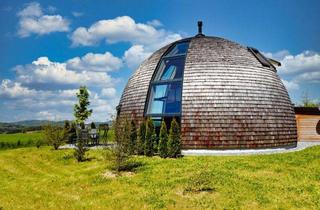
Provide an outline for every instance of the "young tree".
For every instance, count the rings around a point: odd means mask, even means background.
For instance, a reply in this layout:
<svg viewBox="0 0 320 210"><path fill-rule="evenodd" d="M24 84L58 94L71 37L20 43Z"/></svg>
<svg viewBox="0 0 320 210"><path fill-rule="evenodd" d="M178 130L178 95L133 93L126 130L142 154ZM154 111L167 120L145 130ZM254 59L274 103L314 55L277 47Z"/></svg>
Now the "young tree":
<svg viewBox="0 0 320 210"><path fill-rule="evenodd" d="M159 139L159 145L158 149L160 157L165 158L166 158L168 154L167 153L167 148L168 136L166 123L163 121L162 121L160 130Z"/></svg>
<svg viewBox="0 0 320 210"><path fill-rule="evenodd" d="M88 106L90 105L89 98L89 93L86 87L87 86L80 86L79 91L77 94L78 102L78 103L74 105L74 115L76 119L76 122L82 126L80 127L84 127L84 123L87 118L92 114L92 110L90 109L89 111ZM82 137L78 138L78 139L74 154L77 160L81 161L85 160L85 152L88 150L84 147L85 145L85 139Z"/></svg>
<svg viewBox="0 0 320 210"><path fill-rule="evenodd" d="M136 147L136 154L139 155L143 155L144 153L145 140L146 130L146 122L144 121L142 122L141 122L139 127L137 140Z"/></svg>
<svg viewBox="0 0 320 210"><path fill-rule="evenodd" d="M57 150L61 144L62 145L65 141L65 136L64 131L61 127L57 126L50 125L46 125L44 128L44 133L46 140L47 141L49 145L53 146L55 150Z"/></svg>
<svg viewBox="0 0 320 210"><path fill-rule="evenodd" d="M65 140L67 142L69 142L70 131L71 125L70 127L70 122L67 120L65 120L64 123L64 127L63 128Z"/></svg>
<svg viewBox="0 0 320 210"><path fill-rule="evenodd" d="M74 115L78 124L83 123L84 123L87 118L91 116L92 112L92 109L89 110L88 107L90 105L89 98L89 93L86 87L87 86L80 86L79 91L76 95L77 95L78 101L78 103L74 105Z"/></svg>
<svg viewBox="0 0 320 210"><path fill-rule="evenodd" d="M114 169L119 172L125 165L130 157L130 152L129 148L130 144L130 140L131 135L130 134L131 126L130 122L126 119L125 118L124 122L120 122L120 120L117 120L114 126L115 132L115 142L114 146L112 150L113 155L112 156L112 160L114 164Z"/></svg>
<svg viewBox="0 0 320 210"><path fill-rule="evenodd" d="M171 124L169 132L168 147L168 157L174 158L178 157L181 153L181 143L180 128L178 123L175 118L171 121Z"/></svg>
<svg viewBox="0 0 320 210"><path fill-rule="evenodd" d="M135 146L137 142L137 131L136 126L134 120L135 119L132 119L130 125L131 123L130 130L130 143L129 148L130 154L132 154L136 153L135 150Z"/></svg>
<svg viewBox="0 0 320 210"><path fill-rule="evenodd" d="M154 141L155 131L152 119L148 118L146 122L146 128L145 143L145 147L144 154L147 156L153 156L154 154L154 149L153 145Z"/></svg>

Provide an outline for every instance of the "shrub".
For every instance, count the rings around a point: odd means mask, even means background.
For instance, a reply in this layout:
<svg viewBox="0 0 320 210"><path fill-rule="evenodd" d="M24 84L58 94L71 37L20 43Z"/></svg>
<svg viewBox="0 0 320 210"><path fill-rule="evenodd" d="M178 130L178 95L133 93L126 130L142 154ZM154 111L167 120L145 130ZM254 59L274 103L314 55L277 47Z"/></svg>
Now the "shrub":
<svg viewBox="0 0 320 210"><path fill-rule="evenodd" d="M39 148L41 148L39 147L43 144L43 140L41 139L37 139L35 143L36 147Z"/></svg>
<svg viewBox="0 0 320 210"><path fill-rule="evenodd" d="M146 122L146 130L145 141L145 145L144 154L147 156L153 156L154 154L154 150L153 145L154 141L155 131L153 123L151 119L149 117Z"/></svg>
<svg viewBox="0 0 320 210"><path fill-rule="evenodd" d="M135 152L135 145L137 141L137 131L135 123L133 119L132 118L130 125L130 139L129 152L130 154L134 154Z"/></svg>
<svg viewBox="0 0 320 210"><path fill-rule="evenodd" d="M163 121L162 121L160 130L159 139L159 145L158 150L160 157L165 158L166 158L168 154L167 153L167 148L168 136L166 123Z"/></svg>
<svg viewBox="0 0 320 210"><path fill-rule="evenodd" d="M145 140L146 130L146 122L145 121L141 122L141 123L139 127L137 140L136 147L136 154L139 155L143 155L144 153Z"/></svg>
<svg viewBox="0 0 320 210"><path fill-rule="evenodd" d="M110 153L109 158L112 162L112 169L116 170L118 172L122 170L122 169L127 163L130 157L130 139L131 123L126 119L123 121L117 119L114 125L115 133L115 143L111 151L111 155Z"/></svg>
<svg viewBox="0 0 320 210"><path fill-rule="evenodd" d="M180 156L181 152L181 144L180 129L179 125L175 118L171 121L170 132L169 130L168 148L168 157L175 158L179 156Z"/></svg>
<svg viewBox="0 0 320 210"><path fill-rule="evenodd" d="M64 132L64 131L61 127L57 126L50 125L46 125L44 128L44 135L49 145L53 146L56 151L59 147L59 146L63 144L65 139Z"/></svg>

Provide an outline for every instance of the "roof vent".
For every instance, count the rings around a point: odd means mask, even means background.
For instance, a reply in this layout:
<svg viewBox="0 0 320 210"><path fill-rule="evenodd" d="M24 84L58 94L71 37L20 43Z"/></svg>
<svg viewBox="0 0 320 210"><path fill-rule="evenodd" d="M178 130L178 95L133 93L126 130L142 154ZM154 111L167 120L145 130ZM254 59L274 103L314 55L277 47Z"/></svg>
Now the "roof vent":
<svg viewBox="0 0 320 210"><path fill-rule="evenodd" d="M204 37L205 36L202 32L203 21L202 23L202 21L198 21L198 35L197 33L196 37Z"/></svg>

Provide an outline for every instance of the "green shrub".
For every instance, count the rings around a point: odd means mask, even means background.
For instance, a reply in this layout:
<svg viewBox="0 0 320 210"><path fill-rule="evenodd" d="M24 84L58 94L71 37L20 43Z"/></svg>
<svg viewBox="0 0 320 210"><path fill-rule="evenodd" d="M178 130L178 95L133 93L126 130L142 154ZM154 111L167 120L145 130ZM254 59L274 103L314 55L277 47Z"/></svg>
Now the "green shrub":
<svg viewBox="0 0 320 210"><path fill-rule="evenodd" d="M107 157L111 160L112 164L112 169L118 172L126 165L131 155L130 152L130 139L131 123L126 119L123 121L117 119L114 126L115 130L115 143L111 151L106 150Z"/></svg>
<svg viewBox="0 0 320 210"><path fill-rule="evenodd" d="M129 152L130 154L134 154L136 153L135 151L135 147L137 140L137 132L136 125L133 119L132 118L130 125L130 139Z"/></svg>
<svg viewBox="0 0 320 210"><path fill-rule="evenodd" d="M46 125L44 128L44 135L49 145L53 146L56 151L65 141L65 135L64 131L61 127L57 126L50 125Z"/></svg>
<svg viewBox="0 0 320 210"><path fill-rule="evenodd" d="M36 147L39 148L41 148L39 147L43 144L43 140L41 139L37 139L35 143Z"/></svg>
<svg viewBox="0 0 320 210"><path fill-rule="evenodd" d="M162 121L160 130L159 139L159 146L158 150L160 157L165 158L166 158L168 154L167 153L167 148L168 136L166 123L163 121Z"/></svg>
<svg viewBox="0 0 320 210"><path fill-rule="evenodd" d="M144 154L147 156L153 156L154 154L154 149L153 145L154 141L155 133L154 125L153 124L152 119L148 118L146 122L146 130L145 141L145 145Z"/></svg>
<svg viewBox="0 0 320 210"><path fill-rule="evenodd" d="M145 140L146 130L146 122L145 121L141 122L141 123L139 127L137 140L136 147L136 154L139 155L143 155L144 153Z"/></svg>
<svg viewBox="0 0 320 210"><path fill-rule="evenodd" d="M179 125L175 118L171 121L170 132L169 130L168 148L168 157L175 158L179 156L180 156L181 152L181 144L180 129Z"/></svg>

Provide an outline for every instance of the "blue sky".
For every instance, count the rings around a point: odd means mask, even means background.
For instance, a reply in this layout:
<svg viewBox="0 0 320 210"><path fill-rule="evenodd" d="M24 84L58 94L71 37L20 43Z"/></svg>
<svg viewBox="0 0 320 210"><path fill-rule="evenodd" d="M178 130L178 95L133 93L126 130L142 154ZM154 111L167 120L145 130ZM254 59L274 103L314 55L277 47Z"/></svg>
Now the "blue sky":
<svg viewBox="0 0 320 210"><path fill-rule="evenodd" d="M197 30L196 23L199 19L204 21L203 32L208 35L223 37L247 46L253 46L267 55L282 62L282 67L278 69L278 73L286 86L293 102L297 104L301 101L302 94L307 93L315 102L320 100L320 1L190 1L186 0L156 1L97 1L81 0L59 1L28 1L2 0L0 4L0 84L0 121L13 121L31 119L48 119L53 120L72 119L72 108L75 101L74 93L79 85L84 84L88 86L91 93L91 100L94 113L91 120L103 121L110 118L128 79L140 62L161 46L183 37L194 36Z"/></svg>

